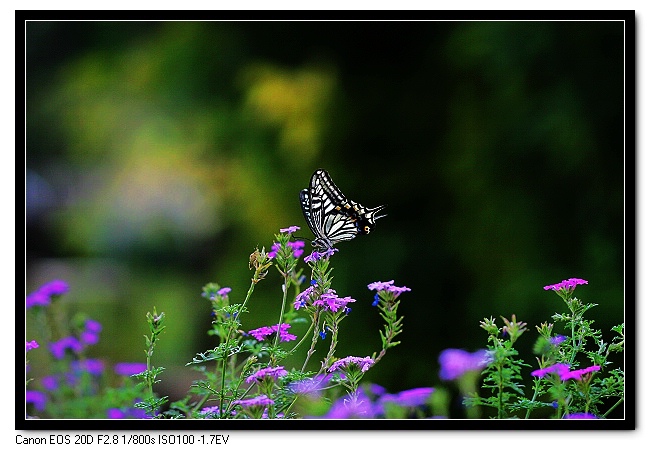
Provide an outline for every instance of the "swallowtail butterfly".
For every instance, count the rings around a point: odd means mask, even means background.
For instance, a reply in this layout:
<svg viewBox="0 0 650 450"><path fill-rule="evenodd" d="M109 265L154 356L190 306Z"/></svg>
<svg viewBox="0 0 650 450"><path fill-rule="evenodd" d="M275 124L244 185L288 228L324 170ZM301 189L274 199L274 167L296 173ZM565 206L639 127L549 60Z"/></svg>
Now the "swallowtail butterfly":
<svg viewBox="0 0 650 450"><path fill-rule="evenodd" d="M356 202L347 199L333 182L329 174L324 169L318 169L312 175L309 187L300 192L301 207L307 223L315 236L311 245L319 251L330 249L337 243L355 238L357 234L368 234L375 229L375 221L385 215L376 216L384 207L367 208Z"/></svg>

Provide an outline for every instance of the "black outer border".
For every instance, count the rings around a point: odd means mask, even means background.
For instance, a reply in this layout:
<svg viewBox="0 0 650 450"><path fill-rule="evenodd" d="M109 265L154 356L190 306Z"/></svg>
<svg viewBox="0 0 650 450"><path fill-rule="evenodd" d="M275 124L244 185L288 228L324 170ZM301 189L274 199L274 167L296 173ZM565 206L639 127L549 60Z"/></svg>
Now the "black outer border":
<svg viewBox="0 0 650 450"><path fill-rule="evenodd" d="M135 10L131 11L103 10L15 10L16 45L16 94L16 119L16 153L24 158L25 152L25 24L29 21L123 21L229 20L246 21L267 20L288 21L442 21L526 21L582 21L619 20L625 22L625 133L625 176L633 182L626 185L636 187L636 123L637 119L636 14L635 10L443 10L374 10L328 11L263 10L255 11ZM101 420L97 419L75 420L69 419L27 420L24 415L24 390L18 381L25 375L22 367L25 312L21 296L16 295L16 391L15 430L38 430L61 431L87 430L102 431L206 431L222 433L231 430L266 431L299 430L495 430L636 430L636 322L627 321L628 336L625 363L626 382L625 419L601 420L426 420L359 419L355 420L232 420L219 423L220 427L213 421L191 420ZM628 188L626 195L626 215L628 230L626 245L626 261L633 261L636 274L636 192ZM627 272L627 297L635 300L625 302L626 317L636 319L636 278ZM24 204L24 184L22 189L17 189L17 204ZM16 229L24 229L22 221ZM22 199L18 199L18 191L23 195Z"/></svg>

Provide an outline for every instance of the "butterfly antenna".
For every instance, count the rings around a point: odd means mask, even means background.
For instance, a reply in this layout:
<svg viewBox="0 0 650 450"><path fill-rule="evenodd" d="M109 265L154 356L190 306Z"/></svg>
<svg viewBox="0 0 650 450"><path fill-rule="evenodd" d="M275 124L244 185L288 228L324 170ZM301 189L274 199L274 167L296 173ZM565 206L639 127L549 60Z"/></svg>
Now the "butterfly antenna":
<svg viewBox="0 0 650 450"><path fill-rule="evenodd" d="M375 217L374 214L378 213L386 207L386 205L384 205L374 208L373 209L373 219L376 220L387 216L387 214L383 214Z"/></svg>

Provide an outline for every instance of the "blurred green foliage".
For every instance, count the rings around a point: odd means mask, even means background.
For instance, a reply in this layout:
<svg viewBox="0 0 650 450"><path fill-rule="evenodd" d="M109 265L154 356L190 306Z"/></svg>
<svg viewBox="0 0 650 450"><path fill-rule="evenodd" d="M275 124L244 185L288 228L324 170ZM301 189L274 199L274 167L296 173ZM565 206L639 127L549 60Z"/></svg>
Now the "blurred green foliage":
<svg viewBox="0 0 650 450"><path fill-rule="evenodd" d="M172 400L186 392L195 374L182 366L198 352L215 347L208 336L210 304L200 296L202 286L212 281L232 288L231 301L241 301L249 284L248 256L257 246L269 248L279 227L302 226L297 235L312 238L299 208L298 195L316 168L326 168L345 195L369 207L386 204L387 217L380 220L374 234L341 244L333 260L335 290L358 300L340 335L341 356L366 356L379 348L379 318L366 284L393 279L413 290L403 296L404 331L401 344L368 376L391 391L438 384L438 354L449 346L472 351L485 345L479 322L485 317L515 314L533 328L560 308L556 296L541 287L573 276L590 280L579 292L585 301L597 303L595 322L604 331L623 321L624 289L623 256L624 74L623 22L27 22L27 150L26 159L27 293L54 277L68 280L72 291L63 299L70 313L82 311L105 325L95 355L118 361L143 361L145 313L155 307L169 318L158 349L156 365L169 368L162 389L178 389ZM244 327L248 330L276 321L281 298L280 276L273 271L255 292ZM36 377L41 369L37 356L30 355Z"/></svg>

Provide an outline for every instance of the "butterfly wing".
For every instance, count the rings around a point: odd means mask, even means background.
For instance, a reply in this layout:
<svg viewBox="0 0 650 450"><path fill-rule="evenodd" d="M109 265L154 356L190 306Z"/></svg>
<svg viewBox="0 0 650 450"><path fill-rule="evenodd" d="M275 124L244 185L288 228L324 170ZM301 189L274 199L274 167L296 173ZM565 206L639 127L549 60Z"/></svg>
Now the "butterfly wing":
<svg viewBox="0 0 650 450"><path fill-rule="evenodd" d="M322 169L317 169L311 177L309 189L303 189L300 193L301 207L307 223L316 237L312 244L319 248L330 248L338 242L353 239L359 233L368 234L375 226L375 220L384 216L375 217L375 214L384 207L366 208L359 204L346 198L334 183L328 173Z"/></svg>
<svg viewBox="0 0 650 450"><path fill-rule="evenodd" d="M332 180L329 174L324 169L319 169L312 175L312 186L315 184L319 185L324 193L324 196L330 199L335 211L350 218L354 223L359 233L368 234L375 228L375 222L380 218L385 217L385 215L376 216L384 207L367 208L360 204L352 200L348 200Z"/></svg>
<svg viewBox="0 0 650 450"><path fill-rule="evenodd" d="M314 219L313 205L308 188L300 191L300 197L301 207L303 214L308 225L313 234L317 237L322 237L320 227Z"/></svg>

